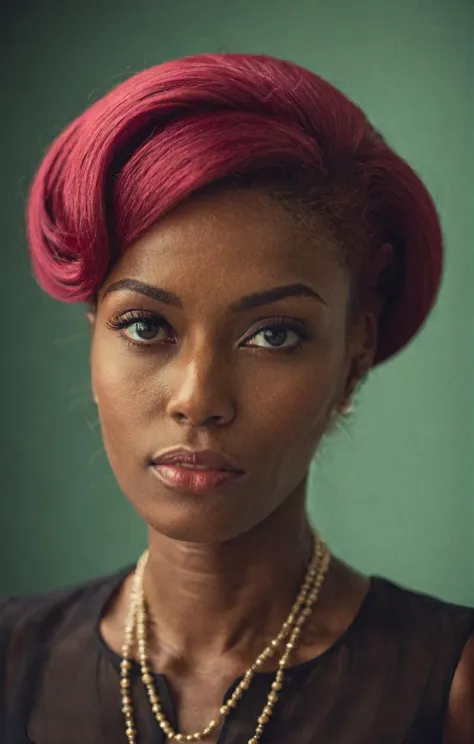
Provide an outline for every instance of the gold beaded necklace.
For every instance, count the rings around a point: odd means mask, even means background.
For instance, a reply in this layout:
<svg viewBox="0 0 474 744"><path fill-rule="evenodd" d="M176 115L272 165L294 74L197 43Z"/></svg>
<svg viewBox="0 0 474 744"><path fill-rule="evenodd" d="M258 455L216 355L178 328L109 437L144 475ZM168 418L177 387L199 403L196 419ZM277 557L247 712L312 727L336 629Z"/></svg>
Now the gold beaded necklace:
<svg viewBox="0 0 474 744"><path fill-rule="evenodd" d="M148 556L148 551L144 552L138 561L130 595L129 610L126 622L124 642L122 648L121 675L120 681L122 701L122 711L125 717L126 733L129 744L136 744L137 731L134 723L130 673L132 662L132 650L136 633L141 674L155 718L169 740L180 742L201 741L210 735L237 704L244 692L248 689L255 674L269 658L273 657L283 642L287 639L266 703L258 720L254 736L249 740L248 744L257 744L262 735L264 727L269 721L283 683L284 671L288 664L288 660L307 618L311 615L313 606L317 599L326 573L330 563L330 553L323 541L315 534L313 555L296 600L280 631L246 672L232 694L220 709L218 716L214 719L200 732L185 734L175 732L163 713L160 700L153 682L152 671L147 654L147 623L146 604L143 587L143 575Z"/></svg>

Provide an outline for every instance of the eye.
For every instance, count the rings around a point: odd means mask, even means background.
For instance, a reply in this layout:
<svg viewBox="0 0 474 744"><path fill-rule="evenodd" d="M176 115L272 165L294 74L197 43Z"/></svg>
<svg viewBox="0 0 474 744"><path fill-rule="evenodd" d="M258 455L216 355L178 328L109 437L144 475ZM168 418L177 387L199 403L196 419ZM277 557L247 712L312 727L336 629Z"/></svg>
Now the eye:
<svg viewBox="0 0 474 744"><path fill-rule="evenodd" d="M301 343L309 338L309 333L304 325L287 319L279 319L271 323L267 322L263 325L251 336L249 340L257 340L257 344L249 344L268 350L280 350L288 352L303 348Z"/></svg>
<svg viewBox="0 0 474 744"><path fill-rule="evenodd" d="M147 347L175 342L173 331L169 323L160 315L154 312L139 310L133 310L108 321L106 326L115 331L122 331L121 336L126 342L138 347ZM291 352L302 349L304 340L310 339L310 334L304 323L279 317L272 322L266 321L261 323L248 339L245 345L272 352L277 351ZM247 342L256 339L257 343L251 344Z"/></svg>
<svg viewBox="0 0 474 744"><path fill-rule="evenodd" d="M170 341L171 329L166 320L161 316L155 313L138 310L131 311L119 317L109 320L106 326L112 330L123 330L122 337L128 342L137 345L150 345L150 343L165 343Z"/></svg>

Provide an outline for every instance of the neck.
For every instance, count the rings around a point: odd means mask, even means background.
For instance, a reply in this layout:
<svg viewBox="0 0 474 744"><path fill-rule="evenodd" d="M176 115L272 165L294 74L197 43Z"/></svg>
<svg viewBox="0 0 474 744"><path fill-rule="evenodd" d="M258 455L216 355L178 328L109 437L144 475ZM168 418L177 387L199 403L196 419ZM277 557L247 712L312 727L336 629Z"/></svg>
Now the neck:
<svg viewBox="0 0 474 744"><path fill-rule="evenodd" d="M226 543L192 544L173 540L153 531L149 535L149 557L144 576L144 587L152 630L150 645L175 656L197 659L244 648L251 654L255 645L261 645L262 637L268 640L278 633L295 600L313 550L314 538L305 510L305 483L301 488L265 521L252 530Z"/></svg>

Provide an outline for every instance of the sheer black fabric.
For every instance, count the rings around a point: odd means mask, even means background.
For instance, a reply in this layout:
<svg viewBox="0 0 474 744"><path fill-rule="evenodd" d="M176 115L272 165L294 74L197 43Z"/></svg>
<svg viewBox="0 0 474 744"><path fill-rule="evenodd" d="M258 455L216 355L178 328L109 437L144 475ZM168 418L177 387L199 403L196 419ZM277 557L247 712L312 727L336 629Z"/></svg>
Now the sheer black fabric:
<svg viewBox="0 0 474 744"><path fill-rule="evenodd" d="M282 693L260 743L271 744L441 744L444 717L452 678L464 646L474 630L474 610L447 603L400 587L380 577L372 577L369 592L355 620L341 638L321 656L289 669ZM118 573L74 588L41 595L0 600L0 741L4 744L127 744L119 690L119 657L106 646L99 633L98 622L106 604L132 567ZM254 731L274 675L260 673L221 732L219 744L247 744ZM133 686L139 744L163 744L164 739L152 713L135 665ZM176 722L165 678L156 673L155 681L170 721Z"/></svg>

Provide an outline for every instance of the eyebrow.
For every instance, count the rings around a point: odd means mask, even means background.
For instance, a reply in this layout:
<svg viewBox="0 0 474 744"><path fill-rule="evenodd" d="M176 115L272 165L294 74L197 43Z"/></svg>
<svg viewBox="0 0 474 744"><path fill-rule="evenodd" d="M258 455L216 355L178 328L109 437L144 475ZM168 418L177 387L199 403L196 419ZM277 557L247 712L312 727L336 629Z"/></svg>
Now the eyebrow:
<svg viewBox="0 0 474 744"><path fill-rule="evenodd" d="M322 304L327 305L324 299L313 288L301 283L280 286L247 295L230 304L230 310L235 313L249 310L276 302L287 297L307 297L315 299ZM108 286L103 295L103 299L112 292L127 290L138 293L165 304L183 310L183 303L175 293L134 279L125 278Z"/></svg>

